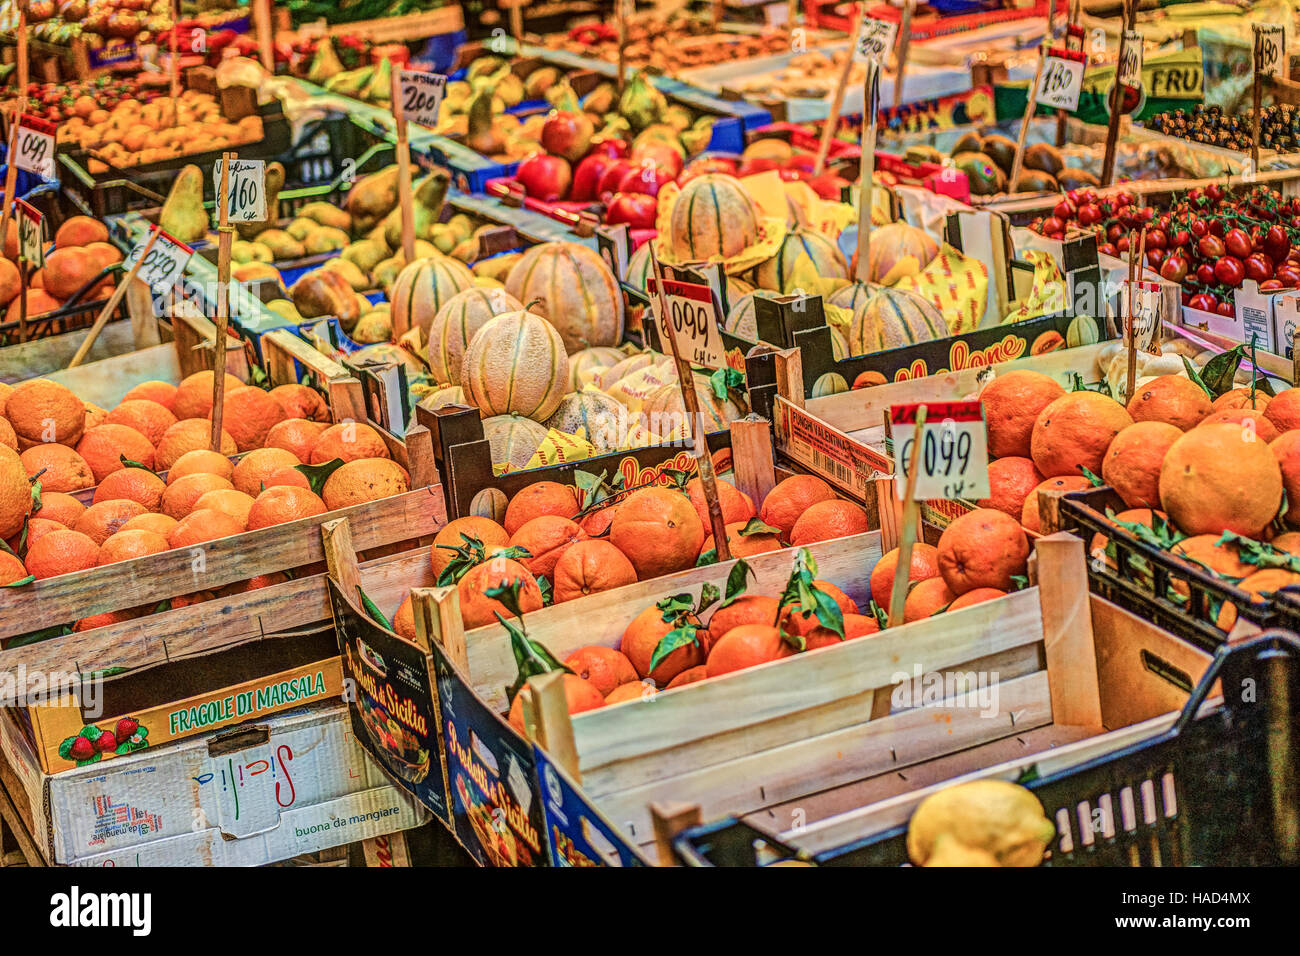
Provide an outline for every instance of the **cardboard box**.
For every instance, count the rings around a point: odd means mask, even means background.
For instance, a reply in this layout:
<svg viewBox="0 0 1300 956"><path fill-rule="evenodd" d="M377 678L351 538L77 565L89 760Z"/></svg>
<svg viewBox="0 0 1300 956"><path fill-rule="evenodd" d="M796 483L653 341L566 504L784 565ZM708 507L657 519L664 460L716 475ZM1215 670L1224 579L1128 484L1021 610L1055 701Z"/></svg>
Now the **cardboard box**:
<svg viewBox="0 0 1300 956"><path fill-rule="evenodd" d="M260 865L421 825L428 813L388 780L356 743L344 703L330 702L156 748L52 776L41 771L31 742L12 709L0 714L0 751L7 765L0 772L26 824L50 863L90 866L201 865L226 866Z"/></svg>

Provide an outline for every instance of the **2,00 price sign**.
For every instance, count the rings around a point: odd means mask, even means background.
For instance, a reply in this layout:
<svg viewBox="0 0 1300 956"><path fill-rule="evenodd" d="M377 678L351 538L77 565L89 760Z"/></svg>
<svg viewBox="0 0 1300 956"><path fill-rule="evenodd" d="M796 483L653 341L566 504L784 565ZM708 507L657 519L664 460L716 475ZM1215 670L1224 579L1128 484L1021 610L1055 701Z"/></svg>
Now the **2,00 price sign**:
<svg viewBox="0 0 1300 956"><path fill-rule="evenodd" d="M712 295L708 285L670 280L664 280L664 296L657 295L657 282L653 278L648 281L648 290L660 338L666 343L671 340L679 357L693 365L716 369L725 365L725 354Z"/></svg>
<svg viewBox="0 0 1300 956"><path fill-rule="evenodd" d="M981 403L977 401L925 403L927 416L922 433L922 445L918 459L915 495L916 500L949 499L981 499L990 497L986 427ZM900 499L905 497L907 474L915 442L917 413L922 404L891 405L890 418L896 464L896 490Z"/></svg>
<svg viewBox="0 0 1300 956"><path fill-rule="evenodd" d="M1053 48L1045 56L1038 86L1035 95L1035 102L1044 106L1071 111L1077 110L1083 83L1086 55L1078 51Z"/></svg>
<svg viewBox="0 0 1300 956"><path fill-rule="evenodd" d="M193 252L191 248L160 229L156 239L144 258L137 275L155 294L162 294L170 290L182 276ZM139 260L148 242L148 235L131 250L124 263L129 270Z"/></svg>
<svg viewBox="0 0 1300 956"><path fill-rule="evenodd" d="M257 222L266 220L267 214L265 187L265 161L234 160L231 164L226 199L227 215L229 222ZM219 159L214 165L214 191L220 197L223 161Z"/></svg>
<svg viewBox="0 0 1300 956"><path fill-rule="evenodd" d="M42 236L42 214L22 199L15 199L16 207L20 254L30 268L41 269L44 264L44 252Z"/></svg>
<svg viewBox="0 0 1300 956"><path fill-rule="evenodd" d="M56 126L52 123L28 114L21 115L15 150L17 167L47 179L54 179L54 158L56 147Z"/></svg>
<svg viewBox="0 0 1300 956"><path fill-rule="evenodd" d="M401 69L399 73L399 93L402 102L401 107L404 118L419 125L432 128L437 124L440 106L444 96L447 79L444 75Z"/></svg>

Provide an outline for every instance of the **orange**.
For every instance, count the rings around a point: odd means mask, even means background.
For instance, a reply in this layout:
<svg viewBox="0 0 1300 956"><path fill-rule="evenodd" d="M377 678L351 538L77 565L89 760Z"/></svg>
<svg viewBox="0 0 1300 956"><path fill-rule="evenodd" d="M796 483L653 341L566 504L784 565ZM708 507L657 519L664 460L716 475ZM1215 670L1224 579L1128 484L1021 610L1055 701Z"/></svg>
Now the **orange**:
<svg viewBox="0 0 1300 956"><path fill-rule="evenodd" d="M126 609L117 611L103 613L78 620L73 627L74 632L83 632L97 628L126 622L142 616L144 612L140 609Z"/></svg>
<svg viewBox="0 0 1300 956"><path fill-rule="evenodd" d="M783 540L787 540L798 518L812 505L819 501L830 500L836 497L830 485L816 476L799 474L792 476L780 482L771 490L763 501L760 516L764 523L779 529Z"/></svg>
<svg viewBox="0 0 1300 956"><path fill-rule="evenodd" d="M519 602L519 608L524 614L540 609L543 605L541 593L536 581L523 565L516 561L500 556L496 556L470 570L458 583L458 587L463 624L466 630L496 622L495 612L499 612L504 617L511 617L510 612L498 600L486 596L485 591L517 580L521 582Z"/></svg>
<svg viewBox="0 0 1300 956"><path fill-rule="evenodd" d="M1219 544L1221 534L1203 534L1186 538L1178 542L1170 549L1170 553L1187 560L1220 577L1241 579L1258 569L1240 558L1238 548L1232 543ZM1187 591L1184 583L1180 590L1184 595ZM1183 582L1173 582L1176 589Z"/></svg>
<svg viewBox="0 0 1300 956"><path fill-rule="evenodd" d="M571 546L585 537L585 532L570 519L555 515L545 515L531 520L524 525L510 538L509 546L525 548L531 557L522 557L518 560L536 577L541 576L549 579L553 577L556 564Z"/></svg>
<svg viewBox="0 0 1300 956"><path fill-rule="evenodd" d="M605 706L605 699L593 684L571 674L563 675L568 712L572 715ZM522 707L523 707L522 695L516 695L508 715L508 722L522 734L526 733Z"/></svg>
<svg viewBox="0 0 1300 956"><path fill-rule="evenodd" d="M604 698L607 706L630 701L648 699L654 697L658 692L651 681L639 681L635 683L622 684ZM669 686L687 674L701 672L703 669L703 665L686 670L669 682Z"/></svg>
<svg viewBox="0 0 1300 956"><path fill-rule="evenodd" d="M1205 534L1228 530L1250 537L1258 537L1278 512L1283 492L1283 476L1277 460L1263 441L1245 441L1240 425L1214 424L1191 430L1176 441L1165 455L1159 479L1160 500L1176 526L1187 534Z"/></svg>
<svg viewBox="0 0 1300 956"><path fill-rule="evenodd" d="M678 492L659 487L647 487L634 492L621 503L610 527L609 541L626 556L636 569L640 580L674 572L694 566L705 537L704 527L688 497Z"/></svg>
<svg viewBox="0 0 1300 956"><path fill-rule="evenodd" d="M224 397L222 427L234 439L238 449L243 452L262 447L271 428L286 418L283 408L274 398L260 388L246 386L227 391Z"/></svg>
<svg viewBox="0 0 1300 956"><path fill-rule="evenodd" d="M904 609L904 623L927 618L949 606L958 597L950 589L941 576L920 581L912 587L907 596Z"/></svg>
<svg viewBox="0 0 1300 956"><path fill-rule="evenodd" d="M101 546L98 563L104 565L164 552L170 549L167 538L157 532L141 529L130 530L123 528L105 540Z"/></svg>
<svg viewBox="0 0 1300 956"><path fill-rule="evenodd" d="M1236 586L1256 599L1265 598L1286 587L1300 586L1300 575L1280 568L1271 568L1256 571L1238 582ZM1238 616L1236 606L1230 602L1223 604L1215 624L1224 631L1230 631L1235 625Z"/></svg>
<svg viewBox="0 0 1300 956"><path fill-rule="evenodd" d="M732 484L721 479L715 479L717 494L722 513L724 526L737 522L746 522L756 514L753 502L748 495L738 489ZM708 531L711 527L710 518L702 483L699 478L694 478L686 483L686 491L700 519L702 526Z"/></svg>
<svg viewBox="0 0 1300 956"><path fill-rule="evenodd" d="M39 479L43 491L68 492L94 487L95 481L90 465L73 449L62 444L48 443L35 445L21 453L21 461L29 477Z"/></svg>
<svg viewBox="0 0 1300 956"><path fill-rule="evenodd" d="M1064 388L1053 379L1041 373L1027 370L1016 370L997 377L980 392L986 416L989 452L994 458L1029 457L1031 435L1036 418L1051 403L1065 394Z"/></svg>
<svg viewBox="0 0 1300 956"><path fill-rule="evenodd" d="M1247 386L1232 389L1217 397L1212 403L1211 407L1214 412L1230 409L1253 407L1255 410L1264 411L1271 400L1271 396L1256 388L1253 406L1251 402L1251 389Z"/></svg>
<svg viewBox="0 0 1300 956"><path fill-rule="evenodd" d="M707 679L707 666L700 665L682 672L670 681L666 689L671 689ZM607 703L609 703L609 697L607 697Z"/></svg>
<svg viewBox="0 0 1300 956"><path fill-rule="evenodd" d="M894 548L884 554L872 570L869 585L872 598L878 607L888 612L893 585L900 549ZM938 553L936 547L917 541L913 546L910 563L909 583L934 577L939 574Z"/></svg>
<svg viewBox="0 0 1300 956"><path fill-rule="evenodd" d="M973 589L957 597L948 607L948 613L983 602L1006 596L1006 592L1000 589L983 587Z"/></svg>
<svg viewBox="0 0 1300 956"><path fill-rule="evenodd" d="M579 510L575 493L572 487L554 482L542 481L525 486L512 497L508 505L502 522L508 534L513 534L528 521L539 516L548 514L574 518Z"/></svg>
<svg viewBox="0 0 1300 956"><path fill-rule="evenodd" d="M260 448L248 452L235 464L231 477L235 489L253 497L261 493L269 483L265 480L275 471L282 468L293 468L303 462L291 452L277 448Z"/></svg>
<svg viewBox="0 0 1300 956"><path fill-rule="evenodd" d="M739 521L728 524L726 528L728 544L732 558L747 557L778 550L784 547L778 535L770 532L759 532L748 535L741 534L749 521ZM714 549L714 538L706 523L705 528L707 535L701 547L701 554Z"/></svg>
<svg viewBox="0 0 1300 956"><path fill-rule="evenodd" d="M130 518L118 531L139 530L147 530L166 537L178 522L172 517L159 513L146 513Z"/></svg>
<svg viewBox="0 0 1300 956"><path fill-rule="evenodd" d="M5 405L10 394L12 394L14 387L6 383L0 383L0 415L3 415L5 411Z"/></svg>
<svg viewBox="0 0 1300 956"><path fill-rule="evenodd" d="M608 696L617 686L640 681L630 661L619 650L599 645L581 647L564 660L564 664L577 676L592 683L603 696Z"/></svg>
<svg viewBox="0 0 1300 956"><path fill-rule="evenodd" d="M183 595L171 599L172 610L200 604L204 602L213 600L216 596L214 592L205 590Z"/></svg>
<svg viewBox="0 0 1300 956"><path fill-rule="evenodd" d="M93 539L97 545L101 545L130 519L148 511L137 502L125 499L103 501L88 508L78 519L72 530L80 532Z"/></svg>
<svg viewBox="0 0 1300 956"><path fill-rule="evenodd" d="M28 576L28 572L22 561L8 552L0 551L0 585L7 585L23 579Z"/></svg>
<svg viewBox="0 0 1300 956"><path fill-rule="evenodd" d="M268 431L264 444L268 448L278 448L291 452L301 463L309 460L313 448L328 426L323 423L290 418L276 424Z"/></svg>
<svg viewBox="0 0 1300 956"><path fill-rule="evenodd" d="M782 626L788 633L806 635L819 626L819 621L814 612L800 612L792 607L786 607L782 617ZM814 579L812 586L832 599L843 614L857 614L859 610L857 604L835 585L823 580Z"/></svg>
<svg viewBox="0 0 1300 956"><path fill-rule="evenodd" d="M295 467L281 467L273 470L262 480L266 488L288 485L305 489L310 489L310 483L304 474Z"/></svg>
<svg viewBox="0 0 1300 956"><path fill-rule="evenodd" d="M846 612L843 616L844 640L873 635L880 632L879 621L872 615L864 615ZM820 626L804 635L805 651L813 651L829 646L836 646L844 642L836 632Z"/></svg>
<svg viewBox="0 0 1300 956"><path fill-rule="evenodd" d="M179 420L165 406L155 401L138 399L123 402L104 416L104 423L129 426L144 436L152 445L156 445L168 429Z"/></svg>
<svg viewBox="0 0 1300 956"><path fill-rule="evenodd" d="M1114 437L1124 428L1132 424L1133 420L1123 406L1108 397L1092 391L1069 392L1047 406L1036 419L1031 436L1031 457L1039 470L1046 478L1061 475L1080 475L1084 467L1096 474L1100 473L1105 453Z"/></svg>
<svg viewBox="0 0 1300 956"><path fill-rule="evenodd" d="M40 536L55 530L68 530L64 525L51 520L38 517L33 517L28 519L26 545L28 549ZM21 535L17 533L7 540L12 550L19 551L18 545Z"/></svg>
<svg viewBox="0 0 1300 956"><path fill-rule="evenodd" d="M1269 543L1274 549L1298 556L1300 556L1300 533L1296 532L1286 532L1271 539Z"/></svg>
<svg viewBox="0 0 1300 956"><path fill-rule="evenodd" d="M72 246L85 246L92 242L107 242L109 237L108 230L104 223L88 216L78 215L65 220L57 230L55 236L55 246L60 249Z"/></svg>
<svg viewBox="0 0 1300 956"><path fill-rule="evenodd" d="M1234 409L1230 408L1212 413L1202 420L1201 425L1225 423L1240 425L1247 440L1253 435L1258 441L1271 442L1279 436L1278 430L1260 410L1241 408Z"/></svg>
<svg viewBox="0 0 1300 956"><path fill-rule="evenodd" d="M1159 478L1161 464L1168 450L1183 433L1177 426L1164 422L1144 421L1135 423L1121 431L1108 448L1103 463L1101 474L1104 479L1120 496L1128 507L1144 506L1160 509Z"/></svg>
<svg viewBox="0 0 1300 956"><path fill-rule="evenodd" d="M455 556L455 550L466 545L463 534L480 541L489 550L494 547L505 547L509 542L509 537L501 525L490 519L478 516L468 516L452 520L436 534L430 550L432 568L435 579L446 567Z"/></svg>
<svg viewBox="0 0 1300 956"><path fill-rule="evenodd" d="M243 525L235 518L225 513L211 509L199 509L191 512L181 519L168 535L168 542L172 548L182 548L239 534L245 530Z"/></svg>
<svg viewBox="0 0 1300 956"><path fill-rule="evenodd" d="M93 502L97 504L104 501L119 499L127 499L138 502L148 511L157 511L160 507L162 496L166 488L166 483L151 471L132 467L120 469L110 474L96 487Z"/></svg>
<svg viewBox="0 0 1300 956"><path fill-rule="evenodd" d="M790 545L800 546L866 532L870 528L866 511L854 503L839 499L815 502L797 520L790 534Z"/></svg>
<svg viewBox="0 0 1300 956"><path fill-rule="evenodd" d="M635 568L622 552L607 541L584 539L575 542L563 552L553 569L553 602L559 603L634 583L637 579Z"/></svg>
<svg viewBox="0 0 1300 956"><path fill-rule="evenodd" d="M72 530L56 530L48 533L32 544L27 553L25 563L29 573L40 579L50 578L64 574L91 569L97 565L100 547L88 535Z"/></svg>
<svg viewBox="0 0 1300 956"><path fill-rule="evenodd" d="M1108 524L1115 524L1119 522L1142 525L1148 528L1154 529L1156 515L1166 522L1168 518L1166 513L1146 508L1137 508L1124 510L1114 515L1112 519L1106 519ZM1104 556L1108 566L1114 568L1116 564L1114 558L1110 555L1105 553L1110 541L1110 537L1102 533L1096 533L1089 542L1088 553L1093 558Z"/></svg>
<svg viewBox="0 0 1300 956"><path fill-rule="evenodd" d="M254 498L238 490L226 489L215 489L203 493L195 502L192 510L210 509L222 512L236 519L242 526L246 527L250 511L254 503Z"/></svg>
<svg viewBox="0 0 1300 956"><path fill-rule="evenodd" d="M778 599L770 596L744 594L727 607L714 610L708 622L709 640L705 642L705 653L709 651L714 640L736 627L749 624L760 625L772 625L777 621Z"/></svg>
<svg viewBox="0 0 1300 956"><path fill-rule="evenodd" d="M418 638L414 621L413 602L409 592L391 617L392 628L395 633L413 642L417 642Z"/></svg>
<svg viewBox="0 0 1300 956"><path fill-rule="evenodd" d="M1050 490L1064 492L1086 490L1092 487L1091 481L1081 476L1060 476L1047 479L1037 485L1024 501L1019 521L1024 528L1035 533L1042 533L1039 490Z"/></svg>
<svg viewBox="0 0 1300 956"><path fill-rule="evenodd" d="M268 574L259 575L247 580L233 583L219 590L218 595L223 596L230 596L249 592L283 583L290 579L285 572L273 572Z"/></svg>
<svg viewBox="0 0 1300 956"><path fill-rule="evenodd" d="M363 459L390 457L386 444L376 430L367 425L353 422L345 422L328 427L322 432L312 450L309 464L321 464L340 458L347 462Z"/></svg>
<svg viewBox="0 0 1300 956"><path fill-rule="evenodd" d="M122 403L135 400L147 400L155 402L172 411L178 390L177 386L170 383L158 380L149 380L133 387L123 396Z"/></svg>
<svg viewBox="0 0 1300 956"><path fill-rule="evenodd" d="M206 449L199 449L186 452L174 461L167 471L167 483L169 484L186 475L198 473L212 474L233 481L234 464L226 455Z"/></svg>
<svg viewBox="0 0 1300 956"><path fill-rule="evenodd" d="M285 419L304 419L327 424L331 420L328 406L320 394L310 387L299 384L287 384L274 387L267 394L281 406Z"/></svg>
<svg viewBox="0 0 1300 956"><path fill-rule="evenodd" d="M1269 419L1280 433L1295 429L1300 428L1300 391L1295 388L1289 388L1272 398L1264 409L1265 417Z"/></svg>
<svg viewBox="0 0 1300 956"><path fill-rule="evenodd" d="M1161 421L1169 423L1185 431L1199 424L1211 411L1211 401L1203 389L1183 375L1162 375L1137 387L1135 394L1128 403L1127 410L1134 421Z"/></svg>
<svg viewBox="0 0 1300 956"><path fill-rule="evenodd" d="M206 492L217 489L229 489L234 488L229 481L219 476L205 473L197 473L179 478L167 487L161 499L161 512L179 521L193 510L199 498Z"/></svg>
<svg viewBox="0 0 1300 956"><path fill-rule="evenodd" d="M87 401L84 405L85 411L83 427L83 434L93 428L106 422L108 411Z"/></svg>
<svg viewBox="0 0 1300 956"><path fill-rule="evenodd" d="M172 400L171 409L178 419L205 419L210 416L212 408L214 373L210 370L203 370L187 377L181 381ZM227 395L237 389L245 387L245 383L226 372L225 379L225 390Z"/></svg>
<svg viewBox="0 0 1300 956"><path fill-rule="evenodd" d="M23 461L17 453L7 447L0 447L0 537L6 538L19 532L32 507L32 490Z"/></svg>
<svg viewBox="0 0 1300 956"><path fill-rule="evenodd" d="M205 419L188 419L180 421L166 431L156 447L155 466L159 471L169 470L175 462L188 452L196 450L210 450L211 430L211 422ZM224 455L235 455L239 451L234 441L223 426L220 451Z"/></svg>
<svg viewBox="0 0 1300 956"><path fill-rule="evenodd" d="M386 458L364 458L348 462L332 473L323 486L321 496L329 510L336 510L405 493L410 490L408 475L400 465Z"/></svg>
<svg viewBox="0 0 1300 956"><path fill-rule="evenodd" d="M1270 443L1270 449L1281 471L1288 507L1282 518L1290 525L1300 525L1300 430L1292 430L1284 433Z"/></svg>
<svg viewBox="0 0 1300 956"><path fill-rule="evenodd" d="M289 486L275 486L261 493L255 500L247 518L247 529L251 531L304 518L325 514L328 510L322 500L310 490Z"/></svg>
<svg viewBox="0 0 1300 956"><path fill-rule="evenodd" d="M41 495L41 507L38 513L40 517L59 522L65 526L70 528L86 508L82 502L70 494L59 492L50 492L43 487Z"/></svg>
<svg viewBox="0 0 1300 956"><path fill-rule="evenodd" d="M580 518L574 517L590 537L603 537L607 536L614 517L617 511L617 504L612 504L608 506L596 508Z"/></svg>
<svg viewBox="0 0 1300 956"><path fill-rule="evenodd" d="M770 625L741 625L723 635L714 643L706 662L706 675L711 678L790 656L795 653L795 648L784 639L777 627Z"/></svg>
<svg viewBox="0 0 1300 956"><path fill-rule="evenodd" d="M704 663L704 652L701 646L707 639L702 627L697 631L695 642L677 648L664 657L652 671L650 665L660 641L676 626L676 621L663 622L663 614L656 606L652 605L638 614L628 625L621 639L619 649L629 660L640 677L653 680L657 686L664 686L681 672ZM692 617L690 623L699 625L699 621Z"/></svg>
<svg viewBox="0 0 1300 956"><path fill-rule="evenodd" d="M155 448L144 435L125 425L104 424L87 430L76 447L78 452L91 468L97 483L102 481L110 474L126 467L121 460L123 456L150 469L154 468Z"/></svg>
<svg viewBox="0 0 1300 956"><path fill-rule="evenodd" d="M39 379L18 384L5 402L5 415L18 437L33 443L56 442L74 447L84 431L85 409L84 402L65 386L48 380Z"/></svg>
<svg viewBox="0 0 1300 956"><path fill-rule="evenodd" d="M7 420L0 416L0 444L13 450L18 451L18 438Z"/></svg>
<svg viewBox="0 0 1300 956"><path fill-rule="evenodd" d="M1028 539L1018 522L1001 512L991 509L976 509L957 518L942 533L937 548L940 573L952 591L959 595L979 587L990 587L1010 592L1013 586L1013 576L1025 576L1029 549Z"/></svg>
<svg viewBox="0 0 1300 956"><path fill-rule="evenodd" d="M1027 497L1045 479L1028 457L1013 456L997 459L989 463L990 498L978 501L979 507L988 507L1003 511L1019 521Z"/></svg>

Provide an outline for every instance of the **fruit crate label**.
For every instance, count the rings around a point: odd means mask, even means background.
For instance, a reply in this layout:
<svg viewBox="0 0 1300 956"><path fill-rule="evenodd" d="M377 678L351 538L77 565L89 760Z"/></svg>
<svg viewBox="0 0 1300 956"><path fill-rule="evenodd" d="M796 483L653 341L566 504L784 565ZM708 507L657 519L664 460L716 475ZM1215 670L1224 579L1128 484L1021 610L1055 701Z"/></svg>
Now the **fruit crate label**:
<svg viewBox="0 0 1300 956"><path fill-rule="evenodd" d="M883 65L894 46L897 29L897 23L871 18L864 18L858 35L855 53L857 60L872 60Z"/></svg>
<svg viewBox="0 0 1300 956"><path fill-rule="evenodd" d="M648 865L636 847L632 846L601 814L558 764L553 763L541 747L534 745L534 756L543 799L543 815L546 825L551 865L557 867L586 867L609 866L636 867Z"/></svg>
<svg viewBox="0 0 1300 956"><path fill-rule="evenodd" d="M648 282L648 292L661 341L668 342L670 336L679 357L693 365L716 369L725 366L725 347L722 341L712 293L707 285L664 279L664 296L659 296L657 282L652 277Z"/></svg>
<svg viewBox="0 0 1300 956"><path fill-rule="evenodd" d="M1034 102L1048 107L1072 111L1077 110L1082 89L1086 58L1083 52L1051 47L1046 54Z"/></svg>
<svg viewBox="0 0 1300 956"><path fill-rule="evenodd" d="M234 160L228 176L228 190L226 200L228 221L233 222L258 222L267 220L267 211L265 189L265 161ZM223 161L219 159L214 163L214 192L220 197Z"/></svg>
<svg viewBox="0 0 1300 956"><path fill-rule="evenodd" d="M1124 53L1118 65L1118 84L1138 89L1142 86L1143 51L1143 41L1142 34L1135 30L1126 30L1124 38Z"/></svg>
<svg viewBox="0 0 1300 956"><path fill-rule="evenodd" d="M1136 280L1131 283L1125 279L1121 302L1127 308L1130 292L1132 296L1132 319L1135 349L1158 354L1163 303L1161 287L1158 283L1140 280Z"/></svg>
<svg viewBox="0 0 1300 956"><path fill-rule="evenodd" d="M114 40L99 49L93 49L89 51L89 64L92 69L111 67L124 70L139 64L140 57L138 44L134 41Z"/></svg>
<svg viewBox="0 0 1300 956"><path fill-rule="evenodd" d="M1300 328L1300 297L1289 295L1276 298L1274 302L1274 315L1275 337L1274 346L1272 350L1288 359L1294 359L1294 342L1297 332Z"/></svg>
<svg viewBox="0 0 1300 956"><path fill-rule="evenodd" d="M1285 48L1285 28L1279 24L1254 24L1254 53L1255 71L1260 76L1276 76L1283 71L1283 64Z"/></svg>
<svg viewBox="0 0 1300 956"><path fill-rule="evenodd" d="M401 108L405 119L422 126L432 128L436 126L447 80L446 76L423 71L399 69L399 94L401 98Z"/></svg>
<svg viewBox="0 0 1300 956"><path fill-rule="evenodd" d="M839 431L779 395L774 408L776 446L784 455L858 500L867 501L867 485L877 475L893 473L893 465L889 458Z"/></svg>
<svg viewBox="0 0 1300 956"><path fill-rule="evenodd" d="M45 179L54 179L54 157L56 149L56 125L34 116L22 114L15 148L18 169L31 172Z"/></svg>
<svg viewBox="0 0 1300 956"><path fill-rule="evenodd" d="M193 252L190 247L159 229L157 238L145 256L136 277L156 294L162 294L174 287L183 274ZM141 256L148 241L148 234L131 250L125 262L126 268L130 269Z"/></svg>
<svg viewBox="0 0 1300 956"><path fill-rule="evenodd" d="M927 410L914 497L919 500L944 499L981 499L990 497L988 469L987 436L982 403L978 401L893 404L890 409L891 432L898 464L895 487L900 500L905 497L909 466L916 434L917 413L923 405Z"/></svg>
<svg viewBox="0 0 1300 956"><path fill-rule="evenodd" d="M17 199L16 203L20 248L20 254L30 268L38 269L44 266L44 248L42 236L42 214L22 199Z"/></svg>

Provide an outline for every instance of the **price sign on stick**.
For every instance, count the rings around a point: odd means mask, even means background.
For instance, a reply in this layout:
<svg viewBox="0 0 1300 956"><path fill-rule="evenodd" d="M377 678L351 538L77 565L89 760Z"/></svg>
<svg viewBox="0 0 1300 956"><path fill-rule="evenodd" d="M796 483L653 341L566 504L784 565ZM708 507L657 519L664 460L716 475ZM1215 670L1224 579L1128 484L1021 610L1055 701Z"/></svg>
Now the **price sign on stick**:
<svg viewBox="0 0 1300 956"><path fill-rule="evenodd" d="M982 499L990 496L986 427L981 403L977 401L926 403L927 417L917 460L915 499ZM890 418L896 463L896 488L900 499L905 498L908 464L912 458L919 404L891 405Z"/></svg>
<svg viewBox="0 0 1300 956"><path fill-rule="evenodd" d="M125 260L128 267L144 256L137 275L155 294L161 294L171 289L181 277L193 253L191 248L163 231L158 229L158 236L147 253L143 251L148 243L148 236L133 248Z"/></svg>
<svg viewBox="0 0 1300 956"><path fill-rule="evenodd" d="M440 106L444 96L447 78L443 75L426 72L401 69L399 73L399 91L402 101L402 112L406 120L432 129L437 124Z"/></svg>
<svg viewBox="0 0 1300 956"><path fill-rule="evenodd" d="M265 161L254 161L234 160L231 164L228 180L227 203L227 217L230 222L263 222L267 217L265 186ZM217 160L214 166L214 192L220 196L223 160Z"/></svg>
<svg viewBox="0 0 1300 956"><path fill-rule="evenodd" d="M1125 30L1123 53L1117 68L1118 84L1140 90L1142 83L1143 51L1143 38L1141 32L1134 30Z"/></svg>
<svg viewBox="0 0 1300 956"><path fill-rule="evenodd" d="M1279 24L1253 24L1255 72L1257 76L1276 76L1282 72L1285 47L1285 36L1284 27Z"/></svg>
<svg viewBox="0 0 1300 956"><path fill-rule="evenodd" d="M1134 349L1160 354L1160 331L1163 300L1161 286L1155 282L1136 280L1125 280L1121 301L1133 303L1131 317Z"/></svg>
<svg viewBox="0 0 1300 956"><path fill-rule="evenodd" d="M721 338L712 293L708 285L665 279L663 301L658 294L656 279L650 278L648 282L648 291L660 337L666 343L671 340L679 357L690 364L715 369L725 366L725 351Z"/></svg>
<svg viewBox="0 0 1300 956"><path fill-rule="evenodd" d="M44 264L44 256L42 236L42 214L22 199L16 199L16 206L19 235L20 253L30 268L41 269Z"/></svg>
<svg viewBox="0 0 1300 956"><path fill-rule="evenodd" d="M1086 56L1083 52L1058 48L1050 48L1045 56L1035 96L1035 102L1048 107L1073 111L1077 109L1082 88Z"/></svg>
<svg viewBox="0 0 1300 956"><path fill-rule="evenodd" d="M28 171L47 179L54 179L54 158L56 146L56 125L28 114L21 115L15 151L17 168Z"/></svg>
<svg viewBox="0 0 1300 956"><path fill-rule="evenodd" d="M855 54L857 60L872 60L883 65L894 47L897 28L897 23L864 17L858 36Z"/></svg>

